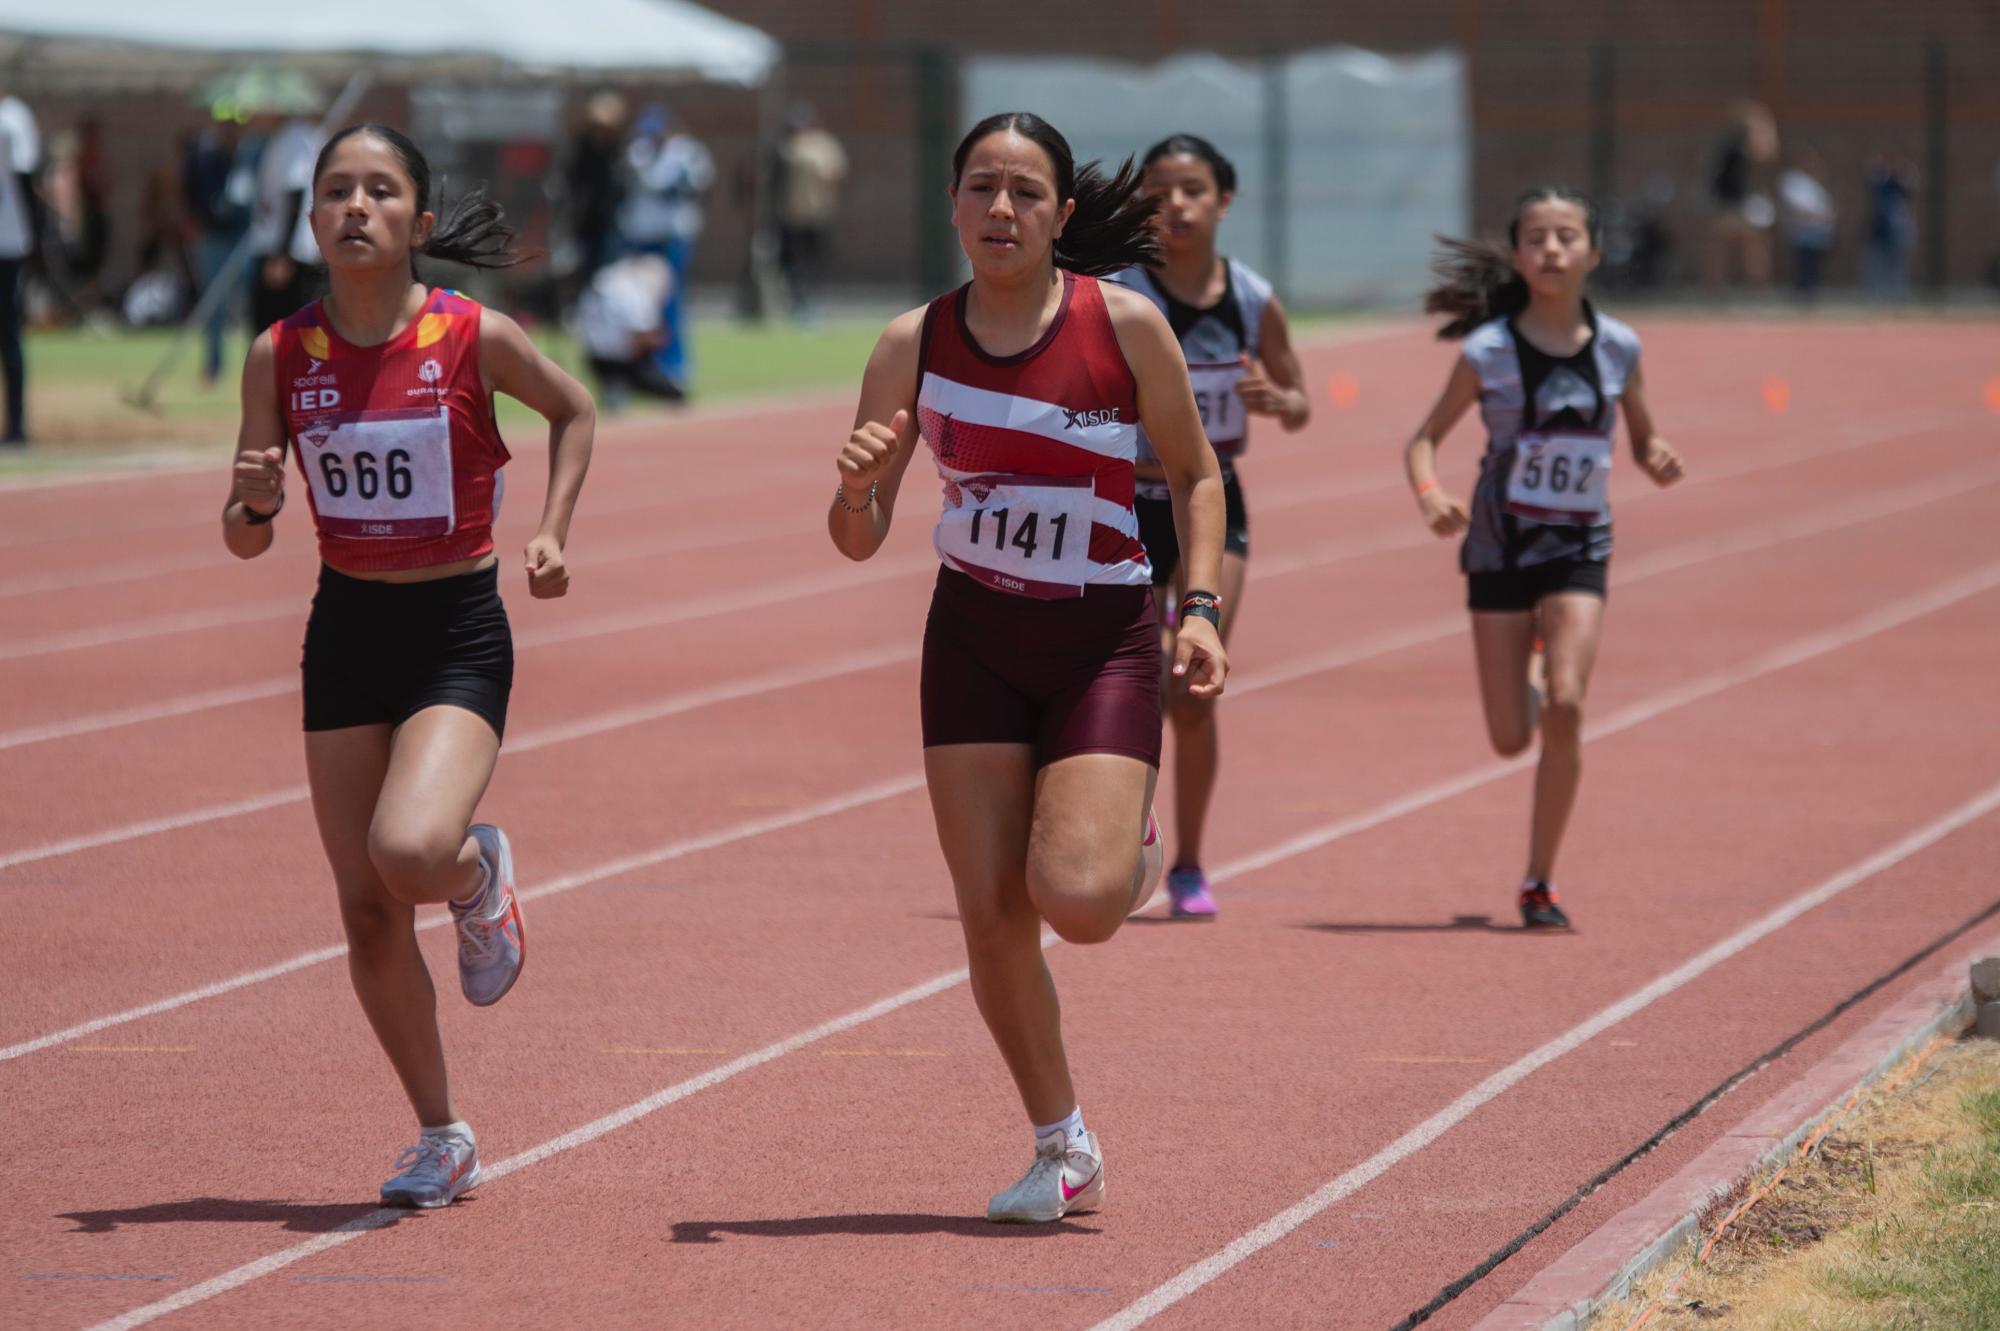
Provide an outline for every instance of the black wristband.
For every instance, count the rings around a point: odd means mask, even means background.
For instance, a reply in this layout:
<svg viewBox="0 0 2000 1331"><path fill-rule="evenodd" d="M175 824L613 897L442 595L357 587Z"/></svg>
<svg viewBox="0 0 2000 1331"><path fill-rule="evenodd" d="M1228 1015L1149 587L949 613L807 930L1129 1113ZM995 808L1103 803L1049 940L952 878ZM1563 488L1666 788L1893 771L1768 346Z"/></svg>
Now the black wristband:
<svg viewBox="0 0 2000 1331"><path fill-rule="evenodd" d="M1191 618L1204 618L1216 627L1219 633L1221 626L1221 618L1219 606L1208 601L1187 601L1181 606L1179 616L1182 624Z"/></svg>
<svg viewBox="0 0 2000 1331"><path fill-rule="evenodd" d="M277 506L268 514L261 514L249 508L246 502L242 504L243 518L245 525L250 526L266 525L272 522L284 506L284 494L280 490Z"/></svg>

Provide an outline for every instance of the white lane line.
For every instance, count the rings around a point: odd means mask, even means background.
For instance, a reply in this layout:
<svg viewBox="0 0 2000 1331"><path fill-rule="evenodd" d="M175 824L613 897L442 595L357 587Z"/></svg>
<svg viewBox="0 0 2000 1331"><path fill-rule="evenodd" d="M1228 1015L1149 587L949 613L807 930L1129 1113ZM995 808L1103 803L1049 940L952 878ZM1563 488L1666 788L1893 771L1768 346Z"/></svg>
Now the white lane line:
<svg viewBox="0 0 2000 1331"><path fill-rule="evenodd" d="M0 751L165 719L297 693L299 686L295 673L236 686L203 691L166 700L81 716L0 733Z"/></svg>
<svg viewBox="0 0 2000 1331"><path fill-rule="evenodd" d="M1589 743L1621 733L1666 713L1828 654L1949 607L2000 586L2000 563L1994 564L1834 628L1816 633L1729 667L1714 671L1616 711L1601 721L1586 721L1584 740ZM1325 845L1394 817L1426 808L1521 770L1532 768L1537 760L1532 752L1513 759L1497 760L1418 790L1366 813L1332 821L1261 852L1222 865L1210 876L1215 882L1237 877Z"/></svg>
<svg viewBox="0 0 2000 1331"><path fill-rule="evenodd" d="M0 661L66 652L300 615L309 597L304 593L281 599L226 604L201 611L146 618L0 643Z"/></svg>
<svg viewBox="0 0 2000 1331"><path fill-rule="evenodd" d="M1774 527L1760 527L1735 539L1740 543L1724 551L1713 541L1691 543L1657 557L1642 557L1621 567L1620 585L1651 574L1653 558L1675 559L1677 568L1723 553L1739 553L1760 548L1757 535L1781 529L1788 537L1807 535L1952 496L1941 481L1935 485L1921 485L1833 509L1821 509ZM0 734L0 751L29 744L68 738L260 699L296 690L296 678L290 675L228 689L207 691L140 707L120 709ZM1437 543L1434 537L1408 523L1369 540L1329 542L1287 555L1266 557L1258 563L1259 578L1279 577L1345 560ZM1934 427L1924 426L1907 434L1854 433L1855 442L1832 449L1806 450L1703 472L1686 484L1691 485L1824 458L1838 452L1907 437ZM1295 487L1259 510L1280 509L1363 492L1342 482L1325 488ZM525 646L543 646L569 640L560 630L530 642ZM630 548L598 559L637 557L642 551ZM603 624L589 620L582 626L590 636L603 631ZM1647 490L1624 502L1628 504L1662 492ZM1968 486L1983 485L1985 472L1975 472ZM746 604L738 600L720 608L726 610ZM712 600L705 604L713 612L719 602ZM797 595L817 594L816 586ZM642 553L665 553L651 548Z"/></svg>
<svg viewBox="0 0 2000 1331"><path fill-rule="evenodd" d="M846 654L832 659L672 695L523 734L502 748L502 758L662 719L703 708L830 680L917 658L921 650L913 643ZM310 789L302 783L254 796L84 834L0 856L0 871L43 860L131 841L307 800Z"/></svg>
<svg viewBox="0 0 2000 1331"><path fill-rule="evenodd" d="M528 650L638 629L662 627L737 610L766 608L783 602L872 585L936 568L933 559L884 560L880 567L857 571L846 568L737 593L725 592L672 603L657 610L580 620L570 625L517 635L516 650ZM76 717L0 733L0 751L139 724L297 692L296 672L227 688L201 691L162 701ZM280 615L258 613L252 618L265 619L298 615L298 604L286 601ZM0 644L0 660L10 653Z"/></svg>
<svg viewBox="0 0 2000 1331"><path fill-rule="evenodd" d="M1847 888L2000 806L2000 785L1966 805L1787 904L1486 1081L1375 1157L1094 1329L1098 1331L1138 1325L1425 1146L1457 1122L1535 1070ZM814 1043L966 983L968 972L961 967L784 1039L655 1094L502 1162L493 1172L496 1178L588 1143L689 1096ZM1751 664L1711 676L1741 683L1828 653L2000 584L2000 563L1973 575L1759 657ZM93 1331L122 1331L218 1296L394 1221L395 1214L378 1210L336 1231L272 1253L169 1297L99 1324ZM1469 788L1462 780L1430 787L1428 795L1394 801L1366 815L1332 823L1342 837L1401 817ZM1630 710L1630 725L1720 690L1671 690ZM1239 874L1325 843L1297 838L1278 851L1237 863L1232 872ZM901 793L922 787L922 775L913 773L892 783ZM1515 769L1516 763L1479 769L1488 782ZM1043 932L1043 948L1055 945L1054 935Z"/></svg>
<svg viewBox="0 0 2000 1331"><path fill-rule="evenodd" d="M915 791L923 786L922 774L906 774L777 814L756 818L556 878L519 893L524 902L545 898L611 878L745 840L749 840ZM131 1009L98 1018L0 1049L0 1062L9 1061L101 1032L107 1029L171 1011L281 977L347 955L346 945L334 945L299 954L290 959ZM422 915L415 928L423 932L449 924L449 916L441 912Z"/></svg>
<svg viewBox="0 0 2000 1331"><path fill-rule="evenodd" d="M1627 730L1667 710L1683 706L1759 676L1797 664L1973 596L2000 583L2000 563L1939 589L1901 602L1835 630L1811 636L1732 669L1714 672L1588 725L1585 743ZM1492 762L1430 786L1364 814L1335 821L1287 841L1270 852L1218 866L1213 878L1225 881L1443 801L1531 765L1531 754L1516 759ZM1462 632L1462 616L1453 616L1405 631L1391 632L1306 658L1246 680L1231 692L1237 697ZM0 1062L120 1024L284 974L345 952L315 952L211 987L118 1014L0 1050ZM516 753L561 740L554 731L526 737L514 746ZM664 715L662 708L688 710L692 694L654 704L648 715ZM892 652L879 660L856 657L852 669L868 669L895 659ZM600 722L574 723L569 729L592 734L611 727ZM303 787L283 793L296 800L307 797ZM0 870L22 861L0 861ZM917 773L901 779L921 782ZM228 805L222 817L237 811Z"/></svg>
<svg viewBox="0 0 2000 1331"><path fill-rule="evenodd" d="M1444 1134L1544 1066L1555 1061L1844 892L1903 861L2000 808L2000 785L1996 785L1887 847L1842 870L1493 1074L1356 1166L1094 1326L1091 1331L1129 1331L1190 1296L1246 1260L1437 1141Z"/></svg>

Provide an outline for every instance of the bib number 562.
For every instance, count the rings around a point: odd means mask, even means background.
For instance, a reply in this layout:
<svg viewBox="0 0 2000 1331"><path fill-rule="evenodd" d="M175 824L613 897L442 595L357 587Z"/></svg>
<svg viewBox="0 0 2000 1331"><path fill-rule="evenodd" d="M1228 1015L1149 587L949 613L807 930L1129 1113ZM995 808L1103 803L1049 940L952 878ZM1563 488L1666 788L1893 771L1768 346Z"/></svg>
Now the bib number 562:
<svg viewBox="0 0 2000 1331"><path fill-rule="evenodd" d="M1544 487L1544 459L1538 455L1528 457L1524 463L1522 479L1526 488L1561 495L1586 491L1595 468L1595 461L1587 456L1576 459L1574 469L1569 456L1558 454L1547 461L1546 487Z"/></svg>
<svg viewBox="0 0 2000 1331"><path fill-rule="evenodd" d="M361 499L374 499L381 493L386 482L387 495L393 499L407 499L413 491L413 478L410 469L411 455L406 449L394 448L379 460L374 453L365 450L352 453L350 478L349 461L330 451L320 453L318 465L328 495L337 498L347 495L351 484Z"/></svg>

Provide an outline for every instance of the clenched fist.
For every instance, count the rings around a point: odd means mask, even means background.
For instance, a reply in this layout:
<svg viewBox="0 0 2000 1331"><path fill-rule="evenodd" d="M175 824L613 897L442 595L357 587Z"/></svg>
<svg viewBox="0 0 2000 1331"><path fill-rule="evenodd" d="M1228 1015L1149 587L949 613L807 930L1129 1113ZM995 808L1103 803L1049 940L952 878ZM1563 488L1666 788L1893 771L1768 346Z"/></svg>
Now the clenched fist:
<svg viewBox="0 0 2000 1331"><path fill-rule="evenodd" d="M857 510L866 503L869 490L889 468L901 452L910 429L911 412L900 408L886 425L873 421L865 422L854 430L843 447L837 461L841 484L852 504Z"/></svg>
<svg viewBox="0 0 2000 1331"><path fill-rule="evenodd" d="M248 449L239 453L234 464L232 497L250 511L266 516L275 513L281 505L284 480L283 449L274 447L260 450Z"/></svg>

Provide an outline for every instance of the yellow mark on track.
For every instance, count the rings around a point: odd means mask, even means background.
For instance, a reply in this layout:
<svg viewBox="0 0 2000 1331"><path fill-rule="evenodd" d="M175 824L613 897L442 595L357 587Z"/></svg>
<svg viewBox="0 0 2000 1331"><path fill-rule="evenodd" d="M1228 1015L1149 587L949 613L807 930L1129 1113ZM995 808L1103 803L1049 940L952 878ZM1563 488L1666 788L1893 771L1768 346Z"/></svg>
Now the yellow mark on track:
<svg viewBox="0 0 2000 1331"><path fill-rule="evenodd" d="M194 1045L76 1045L77 1053L194 1053Z"/></svg>
<svg viewBox="0 0 2000 1331"><path fill-rule="evenodd" d="M606 1046L601 1052L619 1054L720 1054L728 1052L721 1048L699 1047Z"/></svg>

